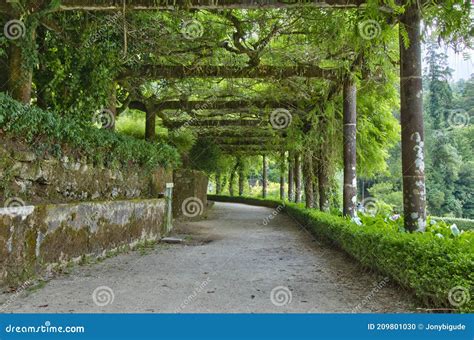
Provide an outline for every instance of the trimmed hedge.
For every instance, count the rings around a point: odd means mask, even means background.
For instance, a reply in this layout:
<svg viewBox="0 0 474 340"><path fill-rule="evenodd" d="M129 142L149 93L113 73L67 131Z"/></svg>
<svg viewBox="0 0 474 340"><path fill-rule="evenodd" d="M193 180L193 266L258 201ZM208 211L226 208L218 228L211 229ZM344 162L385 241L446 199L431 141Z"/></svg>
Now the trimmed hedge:
<svg viewBox="0 0 474 340"><path fill-rule="evenodd" d="M467 231L468 230L474 230L474 220L470 219L461 218L447 217L440 217L432 216L431 218L434 220L439 221L437 220L443 221L448 224L456 224L459 229Z"/></svg>
<svg viewBox="0 0 474 340"><path fill-rule="evenodd" d="M208 195L209 200L250 204L274 208L281 204L285 206L285 212L295 218L318 238L338 247L360 262L365 267L376 270L389 277L403 287L414 293L417 298L427 306L431 308L454 308L461 312L474 312L474 232L466 232L456 237L450 238L441 238L430 232L420 233L407 233L399 230L389 225L383 226L377 223L359 226L346 218L336 216L313 209L307 209L301 204L254 198ZM449 292L456 290L456 287L464 290L463 294L465 302L458 306L453 306L449 300ZM460 297L453 295L452 300Z"/></svg>

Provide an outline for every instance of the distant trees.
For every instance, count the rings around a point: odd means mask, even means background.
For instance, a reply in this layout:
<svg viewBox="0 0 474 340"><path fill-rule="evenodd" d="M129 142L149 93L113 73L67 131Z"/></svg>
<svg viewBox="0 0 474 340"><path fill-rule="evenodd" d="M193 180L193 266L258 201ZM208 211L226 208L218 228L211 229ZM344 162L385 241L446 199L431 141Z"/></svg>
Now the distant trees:
<svg viewBox="0 0 474 340"><path fill-rule="evenodd" d="M474 97L469 98L470 93L464 91L458 100L456 100L449 82L452 70L447 66L447 55L441 51L437 43L432 40L427 47L427 65L426 79L428 87L428 92L425 103L427 155L426 169L427 179L427 194L428 208L431 214L440 216L449 215L460 217L474 217L469 197L472 190L474 176L471 172L473 167L467 168L464 164L472 164L472 148L466 147L469 143L467 139L462 137L469 128L469 116L467 102L474 101ZM472 88L472 82L465 85L464 90ZM464 145L464 149L460 145Z"/></svg>

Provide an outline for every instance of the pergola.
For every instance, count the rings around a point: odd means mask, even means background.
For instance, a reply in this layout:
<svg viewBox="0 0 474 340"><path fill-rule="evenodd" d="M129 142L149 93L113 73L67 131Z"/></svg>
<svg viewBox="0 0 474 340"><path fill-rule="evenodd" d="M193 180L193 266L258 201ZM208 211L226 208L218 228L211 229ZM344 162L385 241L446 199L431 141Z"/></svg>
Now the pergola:
<svg viewBox="0 0 474 340"><path fill-rule="evenodd" d="M199 127L199 133L215 136L215 141L225 152L232 153L240 152L265 155L266 151L285 152L278 146L259 142L258 138L268 138L276 134L285 132L272 130L268 123L268 116L264 114L257 118L244 117L215 119L211 116L233 114L246 111L250 107L264 110L280 108L296 107L303 110L312 103L270 101L262 99L251 103L239 100L187 101L174 101L158 102L151 100L135 99L129 103L129 107L141 109L147 113L147 136L152 135L156 114L160 116L169 129L178 129L184 126ZM403 195L405 226L409 231L424 229L426 215L424 163L424 140L423 131L421 66L420 9L415 2L399 18L410 41L409 47L400 43L400 96L401 104ZM284 67L262 66L243 68L232 66L201 66L197 68L182 66L156 65L141 65L137 68L129 69L119 74L118 81L133 78L146 79L227 78L283 79L291 77L320 78L338 84L337 89L342 89L343 99L343 136L344 172L343 211L345 215L356 216L356 112L357 90L354 81L346 74L314 67ZM59 6L50 11L119 11L123 9L132 10L168 10L176 8L189 9L244 9L316 7L340 10L355 8L363 9L366 1L358 0L294 1L246 0L177 0L173 1L139 0L132 1L126 0L63 0ZM10 90L17 99L28 101L28 91L31 91L31 81L13 72L10 75ZM200 111L213 112L203 116L199 111L191 120L173 120L166 114L166 110ZM3 1L0 5L0 12L8 13L12 18L17 14L10 3ZM211 134L212 128L218 126L224 128L217 134ZM291 169L289 175L290 180L298 173ZM21 51L13 51L15 58L21 57ZM300 166L297 157L295 168ZM33 12L39 8L31 8Z"/></svg>

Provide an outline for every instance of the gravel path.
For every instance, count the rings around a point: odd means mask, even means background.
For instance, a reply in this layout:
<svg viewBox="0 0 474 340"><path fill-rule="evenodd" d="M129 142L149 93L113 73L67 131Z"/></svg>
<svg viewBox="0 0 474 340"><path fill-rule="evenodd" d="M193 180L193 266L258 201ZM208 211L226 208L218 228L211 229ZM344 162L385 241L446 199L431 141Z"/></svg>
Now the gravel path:
<svg viewBox="0 0 474 340"><path fill-rule="evenodd" d="M206 312L243 313L266 312L272 313L291 312L306 313L345 312L410 312L415 310L410 297L383 277L363 271L347 256L316 241L287 215L279 214L271 220L273 209L238 204L216 203L206 219L196 222L182 222L176 227L175 234L187 238L184 244L160 244L146 251L135 251L108 259L99 263L74 267L69 274L57 277L48 282L45 287L15 296L4 295L0 298L14 300L0 308L4 312L80 313L109 312L116 313L135 312Z"/></svg>

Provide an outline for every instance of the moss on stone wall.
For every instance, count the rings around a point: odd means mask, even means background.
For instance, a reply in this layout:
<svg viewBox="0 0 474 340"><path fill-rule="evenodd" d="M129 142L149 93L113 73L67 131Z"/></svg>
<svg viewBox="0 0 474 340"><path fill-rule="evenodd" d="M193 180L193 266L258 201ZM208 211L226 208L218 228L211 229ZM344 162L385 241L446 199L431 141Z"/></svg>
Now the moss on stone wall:
<svg viewBox="0 0 474 340"><path fill-rule="evenodd" d="M13 197L21 198L27 204L58 203L85 201L129 199L134 198L154 198L164 193L165 183L172 181L172 172L163 168L157 168L146 171L137 165L130 165L126 167L108 168L101 166L94 166L82 160L76 160L64 157L60 160L52 158L40 158L30 151L22 149L21 145L0 146L0 207L6 199Z"/></svg>
<svg viewBox="0 0 474 340"><path fill-rule="evenodd" d="M97 256L108 250L114 249L127 245L148 240L156 240L162 236L165 213L165 199L136 199L131 201L92 202L75 204L47 205L37 206L30 209L4 209L0 214L0 284L16 285L35 275L43 272L48 265L66 263L74 259L89 255Z"/></svg>

